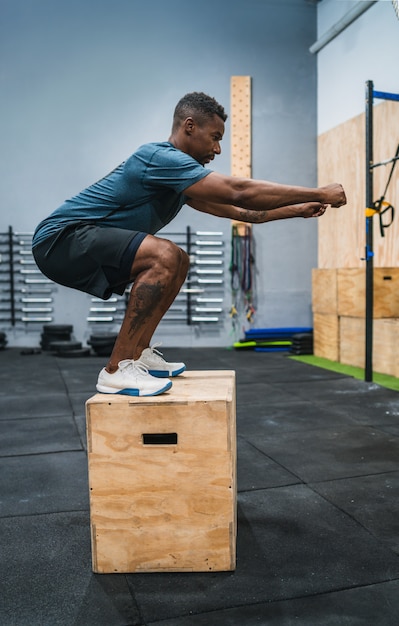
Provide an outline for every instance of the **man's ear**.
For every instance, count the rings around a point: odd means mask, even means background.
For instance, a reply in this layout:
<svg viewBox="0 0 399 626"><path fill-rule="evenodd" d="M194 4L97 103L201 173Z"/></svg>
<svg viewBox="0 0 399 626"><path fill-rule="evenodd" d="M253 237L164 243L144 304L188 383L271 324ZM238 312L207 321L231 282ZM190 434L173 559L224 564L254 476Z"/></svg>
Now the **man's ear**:
<svg viewBox="0 0 399 626"><path fill-rule="evenodd" d="M187 117L184 121L183 126L186 133L186 134L191 135L192 134L195 127L195 123L192 117Z"/></svg>

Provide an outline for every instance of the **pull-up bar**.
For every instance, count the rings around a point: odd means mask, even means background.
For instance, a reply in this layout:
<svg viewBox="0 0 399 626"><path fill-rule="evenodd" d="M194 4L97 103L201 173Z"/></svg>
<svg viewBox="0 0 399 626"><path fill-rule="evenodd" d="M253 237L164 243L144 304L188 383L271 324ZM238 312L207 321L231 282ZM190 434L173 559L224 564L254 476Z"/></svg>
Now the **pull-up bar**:
<svg viewBox="0 0 399 626"><path fill-rule="evenodd" d="M377 91L373 90L372 94L374 98L389 100L399 101L399 94L397 94L386 92Z"/></svg>
<svg viewBox="0 0 399 626"><path fill-rule="evenodd" d="M374 254L373 247L373 221L372 217L376 210L369 210L374 207L373 196L373 171L375 167L392 162L394 165L399 157L397 153L393 158L378 164L373 164L373 102L374 98L389 100L399 101L399 94L377 91L373 89L373 81L366 81L366 109L365 113L366 129L366 238L365 256L366 266L366 281L365 334L365 381L371 382L373 378L372 365L373 335L373 261Z"/></svg>

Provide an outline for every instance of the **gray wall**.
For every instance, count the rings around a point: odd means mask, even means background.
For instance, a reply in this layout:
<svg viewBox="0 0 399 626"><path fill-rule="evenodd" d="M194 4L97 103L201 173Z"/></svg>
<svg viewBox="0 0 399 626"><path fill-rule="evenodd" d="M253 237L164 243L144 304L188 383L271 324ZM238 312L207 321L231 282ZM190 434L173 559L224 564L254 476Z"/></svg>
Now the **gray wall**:
<svg viewBox="0 0 399 626"><path fill-rule="evenodd" d="M322 133L365 111L365 83L369 80L374 81L374 90L399 94L399 73L397 69L397 60L399 53L399 21L391 1L377 1L371 7L320 51L317 56L318 68L318 134ZM340 21L346 13L352 9L355 3L351 1L322 0L318 6L318 37L320 38Z"/></svg>
<svg viewBox="0 0 399 626"><path fill-rule="evenodd" d="M199 89L213 95L229 109L231 75L251 75L253 82L253 177L309 186L316 185L316 58L307 50L316 38L316 3L305 0L176 0L68 0L3 0L0 26L1 64L0 82L2 96L0 102L1 148L0 233L11 225L17 230L33 230L37 223L64 200L108 172L143 142L168 139L174 103L186 92ZM256 261L256 327L296 325L311 325L311 268L316 265L316 220L294 220L255 227ZM170 333L168 329L158 331L164 344L196 345L231 344L230 296L227 290L225 323L216 333L199 328ZM74 323L76 336L83 340L89 332L84 319L89 297L60 287L57 291L56 323ZM230 223L184 209L172 228L179 230L189 224L194 228L223 230L229 257ZM216 171L230 173L230 142L228 125L221 155L212 165ZM26 344L37 340L37 332L10 332L11 343Z"/></svg>

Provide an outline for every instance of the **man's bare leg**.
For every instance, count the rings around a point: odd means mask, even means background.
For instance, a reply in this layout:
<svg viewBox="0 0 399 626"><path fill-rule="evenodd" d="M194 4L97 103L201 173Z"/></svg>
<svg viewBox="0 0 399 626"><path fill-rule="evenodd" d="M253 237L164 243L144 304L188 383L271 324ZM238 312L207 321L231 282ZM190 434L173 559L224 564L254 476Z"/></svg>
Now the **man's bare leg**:
<svg viewBox="0 0 399 626"><path fill-rule="evenodd" d="M116 372L120 361L127 359L138 360L144 348L148 347L154 332L160 321L175 299L186 277L189 266L189 259L187 254L172 242L148 235L143 241L138 250L133 264L131 277L134 281L125 315L109 361L105 369L110 373Z"/></svg>

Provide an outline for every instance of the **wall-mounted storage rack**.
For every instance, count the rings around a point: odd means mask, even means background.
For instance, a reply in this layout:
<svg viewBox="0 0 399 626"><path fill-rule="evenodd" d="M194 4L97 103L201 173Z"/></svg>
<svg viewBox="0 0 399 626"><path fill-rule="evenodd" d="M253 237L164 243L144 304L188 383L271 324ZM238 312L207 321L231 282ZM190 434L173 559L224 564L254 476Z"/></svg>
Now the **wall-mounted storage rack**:
<svg viewBox="0 0 399 626"><path fill-rule="evenodd" d="M190 258L190 269L186 280L178 296L162 320L162 324L169 323L190 325L204 323L217 323L221 321L223 312L225 281L225 263L223 233L212 231L193 231L191 227L187 226L185 232L162 232L160 236L171 240L187 252ZM113 297L106 301L91 297L91 304L87 321L94 324L121 322L123 318L129 291L123 296Z"/></svg>
<svg viewBox="0 0 399 626"><path fill-rule="evenodd" d="M53 321L53 297L54 283L45 277L36 266L31 250L32 233L26 232L17 232L10 226L7 232L0 233L0 324L10 325L14 327L34 323L47 323Z"/></svg>
<svg viewBox="0 0 399 626"><path fill-rule="evenodd" d="M204 323L216 324L223 320L225 281L225 263L223 232L194 230L188 225L185 231L177 232L165 232L158 236L172 240L187 252L190 258L190 267L187 278L177 298L162 320L162 324L177 324L192 325ZM31 244L33 233L16 231L10 226L7 232L0 233L0 324L15 327L29 328L30 324L54 322L54 297L57 285L42 274L35 263L31 250ZM129 290L122 296L112 296L107 302L91 296L89 311L86 320L89 325L120 323L124 316Z"/></svg>

